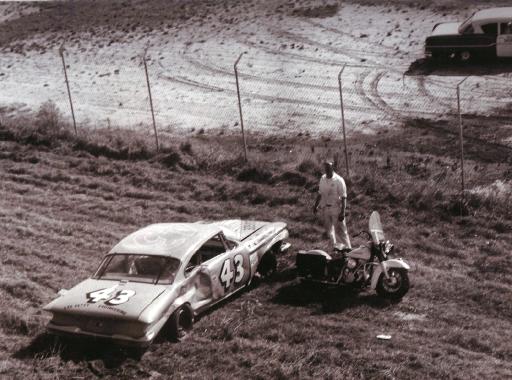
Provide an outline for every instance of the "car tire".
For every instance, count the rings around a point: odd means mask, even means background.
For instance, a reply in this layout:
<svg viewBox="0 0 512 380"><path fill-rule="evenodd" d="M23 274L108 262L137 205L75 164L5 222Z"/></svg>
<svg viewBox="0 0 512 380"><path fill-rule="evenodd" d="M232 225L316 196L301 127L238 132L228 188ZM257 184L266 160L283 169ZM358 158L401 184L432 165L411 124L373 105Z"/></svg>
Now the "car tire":
<svg viewBox="0 0 512 380"><path fill-rule="evenodd" d="M258 266L258 267L257 271L261 278L264 279L268 279L272 277L275 273L277 269L277 260L275 254L271 251L265 254L262 258Z"/></svg>
<svg viewBox="0 0 512 380"><path fill-rule="evenodd" d="M471 51L467 50L462 50L458 55L459 60L464 63L468 62L472 59L472 55Z"/></svg>
<svg viewBox="0 0 512 380"><path fill-rule="evenodd" d="M170 337L173 342L179 342L185 339L189 335L192 330L194 320L192 308L187 304L185 304L177 309L171 316L169 320Z"/></svg>

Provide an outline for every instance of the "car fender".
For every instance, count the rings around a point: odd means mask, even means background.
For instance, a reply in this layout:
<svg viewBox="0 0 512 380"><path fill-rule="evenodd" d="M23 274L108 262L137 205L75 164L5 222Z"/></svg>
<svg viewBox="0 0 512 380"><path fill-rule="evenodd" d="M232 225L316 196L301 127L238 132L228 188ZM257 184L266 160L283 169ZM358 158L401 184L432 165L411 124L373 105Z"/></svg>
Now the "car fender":
<svg viewBox="0 0 512 380"><path fill-rule="evenodd" d="M184 303L186 297L184 297L186 294L178 297L178 293L177 289L173 289L165 292L158 297L147 307L141 313L138 318L139 321L147 324L151 324L160 319L161 319L164 314L168 313L172 313L180 304L178 306L174 306L178 303ZM191 291L194 289L190 289Z"/></svg>
<svg viewBox="0 0 512 380"><path fill-rule="evenodd" d="M276 244L286 240L289 236L289 233L287 229L283 229L267 243L262 246L261 248L256 251L258 254L259 259L260 259Z"/></svg>
<svg viewBox="0 0 512 380"><path fill-rule="evenodd" d="M404 261L400 258L398 259L392 259L382 262L382 265L375 265L374 271L373 272L371 285L371 289L375 289L383 269L383 265L386 269L397 268L401 268L406 270L410 270L410 266Z"/></svg>
<svg viewBox="0 0 512 380"><path fill-rule="evenodd" d="M279 243L284 241L290 236L288 231L285 227L280 231L267 242L250 242L246 247L249 251L249 255L251 276L249 284L257 270L258 266L261 261L262 257L274 246ZM272 227L262 231L262 234L272 234Z"/></svg>

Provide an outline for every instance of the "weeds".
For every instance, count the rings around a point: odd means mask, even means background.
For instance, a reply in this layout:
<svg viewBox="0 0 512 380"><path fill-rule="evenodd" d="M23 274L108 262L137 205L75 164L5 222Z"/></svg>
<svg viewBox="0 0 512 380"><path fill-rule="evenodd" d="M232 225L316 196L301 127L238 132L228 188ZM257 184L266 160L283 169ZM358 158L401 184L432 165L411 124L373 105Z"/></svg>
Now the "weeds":
<svg viewBox="0 0 512 380"><path fill-rule="evenodd" d="M507 339L499 334L509 328L510 258L510 221L506 180L495 184L497 168L485 162L469 172L469 179L478 178L478 186L467 193L467 216L459 218L460 205L458 175L454 160L441 154L439 149L418 153L407 151L423 135L397 136L411 142L390 148L389 142L356 137L351 140L351 177L347 179L349 232L354 233L367 228L367 216L372 209L380 210L387 236L397 244L397 253L413 265L411 292L401 304L385 304L370 296L350 296L335 292L306 291L294 281L294 253L298 249L323 247L322 229L311 210L320 173L326 142L312 139L306 144L251 136L251 143L265 145L265 151L250 147L249 164L240 157L239 136L200 134L163 138L161 152L154 151L152 139L141 132L112 129L74 135L65 133L66 128L39 128L35 120L23 120L27 135L37 130L40 137L52 142L49 148L22 137L15 124L0 127L3 150L1 155L3 196L1 217L6 243L1 246L2 262L30 275L22 281L10 269L1 274L0 293L7 301L0 316L0 326L8 353L17 352L11 362L29 367L36 365L42 378L57 374L69 376L141 377L147 366L165 375L186 372L196 377L208 377L213 370L239 377L250 372L261 377L359 378L363 376L404 378L419 377L449 378L455 365L461 369L461 377L470 377L469 361L478 360L485 378L506 374L510 367L504 364L511 354ZM53 297L56 289L69 287L92 272L104 253L122 236L144 225L164 221L188 221L230 218L281 220L288 222L293 250L279 258L280 275L274 281L254 287L197 321L190 340L178 345L158 341L145 355L141 363L136 359L117 363L97 343L58 347L48 338L33 339L48 318L38 314L41 305ZM424 320L401 320L395 312L425 314ZM385 347L374 338L384 330L394 337ZM451 332L455 323L465 331ZM414 348L414 355L403 352ZM504 360L499 367L494 360Z"/></svg>

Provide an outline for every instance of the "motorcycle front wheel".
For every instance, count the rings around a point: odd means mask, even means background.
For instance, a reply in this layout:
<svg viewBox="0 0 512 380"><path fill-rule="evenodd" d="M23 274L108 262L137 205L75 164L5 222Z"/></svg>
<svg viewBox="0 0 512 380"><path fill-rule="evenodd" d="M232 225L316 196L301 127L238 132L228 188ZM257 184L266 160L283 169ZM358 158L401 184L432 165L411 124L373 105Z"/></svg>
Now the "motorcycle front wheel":
<svg viewBox="0 0 512 380"><path fill-rule="evenodd" d="M409 280L408 271L404 269L398 268L392 268L388 270L388 279L381 273L376 289L378 295L385 298L396 300L400 299L408 292L409 288Z"/></svg>

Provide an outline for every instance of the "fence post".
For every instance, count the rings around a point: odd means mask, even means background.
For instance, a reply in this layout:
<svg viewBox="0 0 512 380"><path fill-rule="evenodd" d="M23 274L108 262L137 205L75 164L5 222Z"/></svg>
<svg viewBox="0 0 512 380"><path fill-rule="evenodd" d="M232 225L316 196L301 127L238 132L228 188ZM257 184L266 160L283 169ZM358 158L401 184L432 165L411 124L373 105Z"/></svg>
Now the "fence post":
<svg viewBox="0 0 512 380"><path fill-rule="evenodd" d="M244 130L243 117L242 110L240 93L237 66L242 57L244 53L243 51L235 62L234 67L234 68L236 83L238 100L238 104L240 117L241 128L243 140L244 154L244 158L247 163L247 144Z"/></svg>
<svg viewBox="0 0 512 380"><path fill-rule="evenodd" d="M345 124L344 107L343 96L342 85L341 76L347 64L345 63L340 71L338 75L338 79L340 98L341 120L342 118L342 127L344 146L345 162L346 166L347 178L350 178L349 165L348 156L348 152L346 140L346 131Z"/></svg>
<svg viewBox="0 0 512 380"><path fill-rule="evenodd" d="M466 77L458 83L456 87L457 99L457 104L459 123L459 129L460 151L461 178L461 193L460 216L463 216L463 210L465 202L465 194L464 171L464 160L463 137L463 127L461 111L460 98L460 86L469 78Z"/></svg>
<svg viewBox="0 0 512 380"><path fill-rule="evenodd" d="M148 72L146 60L146 52L144 52L143 58L143 62L144 66L146 79L147 83L149 97L150 105L151 112L153 125L156 144L156 149L158 153L159 151L159 142L158 135L156 127L156 123L154 113L151 90Z"/></svg>
<svg viewBox="0 0 512 380"><path fill-rule="evenodd" d="M70 89L67 73L66 65L64 55L65 48L64 50L64 45L60 45L62 46L59 49L59 53L61 57L62 61L65 78L70 105L73 123L74 128L75 136L77 135L77 129L72 99Z"/></svg>

